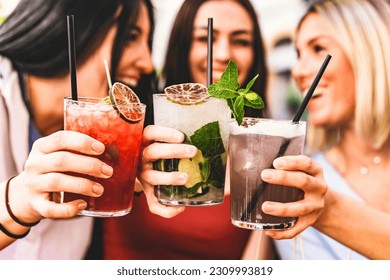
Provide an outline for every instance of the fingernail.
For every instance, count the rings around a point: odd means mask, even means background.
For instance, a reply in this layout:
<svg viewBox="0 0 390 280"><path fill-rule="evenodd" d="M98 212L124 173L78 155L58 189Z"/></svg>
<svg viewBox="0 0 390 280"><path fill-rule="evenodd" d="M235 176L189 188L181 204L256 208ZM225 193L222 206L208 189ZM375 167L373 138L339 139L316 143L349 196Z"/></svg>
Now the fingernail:
<svg viewBox="0 0 390 280"><path fill-rule="evenodd" d="M92 145L92 150L97 153L101 153L103 152L105 148L104 144L103 144L99 142L93 142Z"/></svg>
<svg viewBox="0 0 390 280"><path fill-rule="evenodd" d="M180 178L180 183L183 184L187 183L188 179L188 177L189 177L187 173L180 173L178 176L179 180Z"/></svg>
<svg viewBox="0 0 390 280"><path fill-rule="evenodd" d="M80 202L79 202L77 206L79 210L82 210L86 208L87 207L87 203L84 201Z"/></svg>
<svg viewBox="0 0 390 280"><path fill-rule="evenodd" d="M285 167L286 165L287 164L285 160L281 159L275 159L274 163L273 164L275 168L279 168L280 169Z"/></svg>
<svg viewBox="0 0 390 280"><path fill-rule="evenodd" d="M261 177L264 179L270 179L274 178L274 174L273 171L269 170L263 170L261 174Z"/></svg>
<svg viewBox="0 0 390 280"><path fill-rule="evenodd" d="M107 165L103 165L101 170L103 175L110 176L113 174L113 169L112 167Z"/></svg>
<svg viewBox="0 0 390 280"><path fill-rule="evenodd" d="M174 137L172 138L178 142L184 141L183 140L183 134L179 132L174 132L172 136Z"/></svg>
<svg viewBox="0 0 390 280"><path fill-rule="evenodd" d="M100 184L95 184L97 183L93 184L92 189L93 193L100 196L104 191L103 185L102 187Z"/></svg>
<svg viewBox="0 0 390 280"><path fill-rule="evenodd" d="M275 208L274 207L272 204L267 203L263 203L262 208L263 211L268 213L273 212Z"/></svg>
<svg viewBox="0 0 390 280"><path fill-rule="evenodd" d="M185 151L187 155L193 155L196 151L197 153L197 149L195 147L191 146L188 147L187 146Z"/></svg>

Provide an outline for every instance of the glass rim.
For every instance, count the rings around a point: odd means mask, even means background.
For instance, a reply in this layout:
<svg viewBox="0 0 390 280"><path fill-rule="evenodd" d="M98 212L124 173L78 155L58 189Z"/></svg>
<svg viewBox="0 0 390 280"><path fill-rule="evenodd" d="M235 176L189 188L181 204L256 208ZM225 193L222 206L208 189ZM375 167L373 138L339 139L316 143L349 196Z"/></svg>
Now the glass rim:
<svg viewBox="0 0 390 280"><path fill-rule="evenodd" d="M74 103L79 103L86 104L95 105L98 103L109 106L113 107L117 107L118 105L113 104L99 103L101 102L98 102L102 100L102 98L96 97L78 97L78 100L73 100L72 97L64 97L64 100L65 102L70 101ZM120 105L120 107L137 107L146 108L147 106L146 104L142 103L128 103L130 104ZM90 100L94 102L90 102L87 100Z"/></svg>
<svg viewBox="0 0 390 280"><path fill-rule="evenodd" d="M259 117L244 117L243 119L243 123L245 121L250 121L258 123L261 122L275 123L282 124L292 124L297 125L302 124L306 124L307 122L303 120L298 121L300 122L294 123L293 122L291 118L291 120L283 119L261 118ZM236 123L237 125L237 122L233 117L230 121L232 123ZM242 125L243 124L239 125L242 126Z"/></svg>

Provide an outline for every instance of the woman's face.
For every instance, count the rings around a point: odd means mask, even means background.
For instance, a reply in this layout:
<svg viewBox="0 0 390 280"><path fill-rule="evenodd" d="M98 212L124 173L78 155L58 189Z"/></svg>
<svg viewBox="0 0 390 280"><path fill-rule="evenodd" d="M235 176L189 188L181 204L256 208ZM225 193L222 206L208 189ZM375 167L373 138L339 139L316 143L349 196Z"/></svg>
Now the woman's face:
<svg viewBox="0 0 390 280"><path fill-rule="evenodd" d="M141 4L139 18L134 28L129 31L122 55L118 67L116 81L121 81L131 86L136 86L138 83L142 74L150 73L153 71L153 67L150 50L148 44L148 40L151 28L149 19L149 15L145 4ZM108 86L106 74L104 66L104 59L107 59L110 66L112 48L116 33L116 26L113 26L109 31L101 46L93 56L83 65L78 73L81 77L85 79L85 83L80 82L81 88L83 84L89 84L89 89L84 91L81 95L89 96L94 95L100 97L106 96L108 92L107 90ZM95 77L94 82L94 87L91 86L92 81L89 77ZM91 87L96 89L91 91Z"/></svg>
<svg viewBox="0 0 390 280"><path fill-rule="evenodd" d="M228 64L229 60L233 60L237 63L239 71L239 82L242 84L247 77L253 62L254 57L253 42L253 24L246 10L239 4L235 1L207 1L200 6L195 18L189 57L190 71L195 82L206 84L207 78L206 74L207 62L207 28L208 18L213 18L213 82L218 81L222 73Z"/></svg>
<svg viewBox="0 0 390 280"><path fill-rule="evenodd" d="M292 74L298 86L303 93L306 93L311 85L327 54L330 54L332 57L308 105L309 117L310 123L315 126L334 127L350 123L354 119L355 99L354 76L352 67L348 58L342 47L332 34L323 18L318 13L312 13L307 16L302 23L297 33L296 46L298 54L298 64L292 69Z"/></svg>

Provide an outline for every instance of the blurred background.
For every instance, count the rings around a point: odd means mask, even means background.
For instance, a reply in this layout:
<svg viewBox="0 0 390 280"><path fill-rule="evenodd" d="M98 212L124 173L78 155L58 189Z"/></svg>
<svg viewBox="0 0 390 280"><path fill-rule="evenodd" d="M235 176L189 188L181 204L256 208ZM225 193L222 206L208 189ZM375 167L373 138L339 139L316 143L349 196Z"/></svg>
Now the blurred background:
<svg viewBox="0 0 390 280"><path fill-rule="evenodd" d="M300 17L305 10L306 0L252 0L251 1L257 12L267 50L267 63L269 67L269 86L267 94L268 104L265 105L269 108L273 118L282 119L290 119L295 113L299 104L301 97L290 77L290 71L296 60L296 56L293 44L295 27ZM177 12L184 0L152 0L156 13L156 24L155 37L153 51L153 58L156 69L159 70L162 66L171 27ZM0 24L17 4L19 0L0 0Z"/></svg>

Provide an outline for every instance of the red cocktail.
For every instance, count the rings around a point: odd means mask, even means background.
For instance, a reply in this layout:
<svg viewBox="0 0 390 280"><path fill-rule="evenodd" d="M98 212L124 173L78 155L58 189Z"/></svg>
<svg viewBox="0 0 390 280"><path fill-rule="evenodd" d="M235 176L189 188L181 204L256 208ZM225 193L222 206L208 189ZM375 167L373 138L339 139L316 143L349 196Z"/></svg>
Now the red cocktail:
<svg viewBox="0 0 390 280"><path fill-rule="evenodd" d="M102 217L117 216L121 216L129 213L131 209L139 155L140 151L145 111L146 106L142 104L130 104L127 106L137 106L139 107L129 109L128 114L137 114L134 118L138 120L134 122L125 119L114 106L102 103L99 98L80 98L76 101L66 97L64 110L65 114L65 130L77 131L88 135L103 143L106 148L104 153L98 158L114 168L113 176L107 179L102 179L85 175L76 175L88 178L101 184L104 188L104 192L102 196L97 198L84 196L65 192L64 197L65 202L81 198L88 203L88 207L79 214L84 215Z"/></svg>

